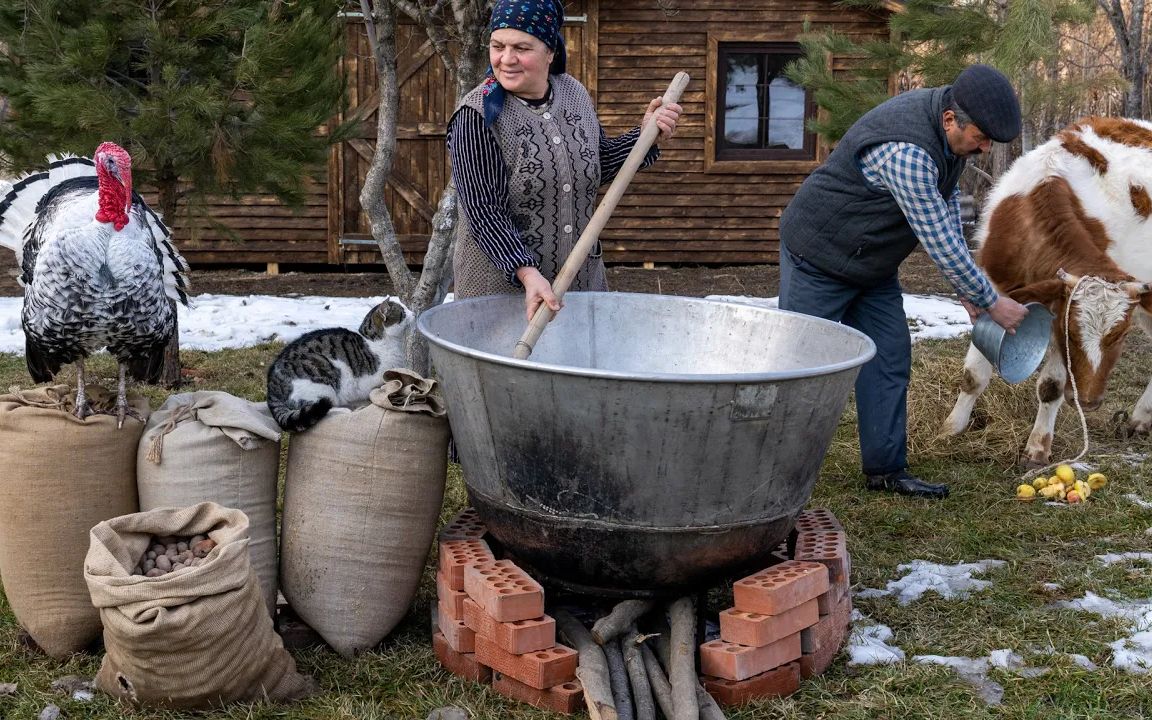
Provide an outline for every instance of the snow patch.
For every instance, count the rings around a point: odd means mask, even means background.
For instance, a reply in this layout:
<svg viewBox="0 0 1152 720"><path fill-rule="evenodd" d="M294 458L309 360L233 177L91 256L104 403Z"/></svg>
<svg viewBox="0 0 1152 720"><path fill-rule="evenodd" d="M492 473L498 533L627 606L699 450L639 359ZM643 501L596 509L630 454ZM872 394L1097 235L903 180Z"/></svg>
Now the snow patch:
<svg viewBox="0 0 1152 720"><path fill-rule="evenodd" d="M1127 622L1134 631L1131 636L1119 639L1109 644L1113 651L1112 664L1116 667L1135 674L1146 674L1152 672L1152 599L1142 602L1116 601L1088 592L1082 599L1060 602L1058 606L1095 614L1107 618L1118 618Z"/></svg>
<svg viewBox="0 0 1152 720"><path fill-rule="evenodd" d="M902 663L905 659L905 654L903 650L891 644L894 634L890 627L876 622L854 609L852 613L852 630L846 649L850 657L848 665L873 665Z"/></svg>
<svg viewBox="0 0 1152 720"><path fill-rule="evenodd" d="M971 323L967 312L958 301L941 296L910 295L906 293L903 297L903 304L913 342L928 339L947 339L961 336L971 331ZM758 307L773 308L778 307L778 298L763 298L747 296L710 295L705 299L753 305Z"/></svg>
<svg viewBox="0 0 1152 720"><path fill-rule="evenodd" d="M1138 506L1147 509L1152 509L1152 502L1146 501L1135 493L1132 493L1124 495L1125 498Z"/></svg>
<svg viewBox="0 0 1152 720"><path fill-rule="evenodd" d="M1110 565L1133 561L1142 561L1152 563L1152 552L1129 552L1125 553L1098 555L1094 558L1099 562L1105 565Z"/></svg>
<svg viewBox="0 0 1152 720"><path fill-rule="evenodd" d="M949 566L918 560L897 566L897 571L907 573L904 577L888 582L886 589L866 589L855 595L859 598L871 598L895 595L901 605L907 605L918 599L926 592L934 591L946 599L963 599L990 586L992 582L973 578L974 574L984 573L1006 565L1006 561L989 559L973 563L965 563Z"/></svg>

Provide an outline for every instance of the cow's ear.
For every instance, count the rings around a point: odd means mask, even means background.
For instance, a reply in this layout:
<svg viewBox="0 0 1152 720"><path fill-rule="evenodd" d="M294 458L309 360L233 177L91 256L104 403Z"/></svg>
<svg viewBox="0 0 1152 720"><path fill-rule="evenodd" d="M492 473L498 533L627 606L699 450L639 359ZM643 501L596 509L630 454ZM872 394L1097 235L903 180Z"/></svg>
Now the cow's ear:
<svg viewBox="0 0 1152 720"><path fill-rule="evenodd" d="M1034 283L1014 290L1008 293L1009 297L1020 303L1037 302L1045 305L1052 309L1063 299L1066 289L1066 283L1058 277Z"/></svg>

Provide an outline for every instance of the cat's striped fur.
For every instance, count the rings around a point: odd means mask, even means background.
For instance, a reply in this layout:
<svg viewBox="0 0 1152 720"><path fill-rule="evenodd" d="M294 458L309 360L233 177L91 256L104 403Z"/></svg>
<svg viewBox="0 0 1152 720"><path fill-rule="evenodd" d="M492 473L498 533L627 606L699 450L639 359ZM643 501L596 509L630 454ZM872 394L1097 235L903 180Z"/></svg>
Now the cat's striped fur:
<svg viewBox="0 0 1152 720"><path fill-rule="evenodd" d="M267 404L275 420L285 430L299 432L314 426L335 406L352 406L367 401L370 391L381 385L385 370L406 366L405 346L414 315L396 298L387 298L368 313L357 332L342 328L331 328L312 331L289 343L279 354L269 368L267 378Z"/></svg>

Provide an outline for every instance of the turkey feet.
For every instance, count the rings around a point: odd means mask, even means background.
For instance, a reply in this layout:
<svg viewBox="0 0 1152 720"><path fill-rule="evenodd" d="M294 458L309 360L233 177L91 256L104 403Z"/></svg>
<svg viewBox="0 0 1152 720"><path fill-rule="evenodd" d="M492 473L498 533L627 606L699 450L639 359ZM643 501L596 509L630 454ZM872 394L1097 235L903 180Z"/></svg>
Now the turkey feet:
<svg viewBox="0 0 1152 720"><path fill-rule="evenodd" d="M117 406L118 429L122 428L126 417L132 417L142 423L145 423L145 418L129 406L127 398L127 377L126 373L127 367L123 362L118 363L119 378L116 408Z"/></svg>
<svg viewBox="0 0 1152 720"><path fill-rule="evenodd" d="M73 413L78 419L83 420L94 413L87 400L86 392L85 369L84 360L82 359L77 361L77 391L74 410Z"/></svg>

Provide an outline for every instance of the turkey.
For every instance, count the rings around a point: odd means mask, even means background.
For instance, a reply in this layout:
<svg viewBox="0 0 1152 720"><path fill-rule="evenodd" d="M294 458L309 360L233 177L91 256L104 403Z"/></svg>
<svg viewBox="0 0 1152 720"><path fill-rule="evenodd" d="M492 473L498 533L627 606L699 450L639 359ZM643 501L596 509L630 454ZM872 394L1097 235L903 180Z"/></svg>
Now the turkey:
<svg viewBox="0 0 1152 720"><path fill-rule="evenodd" d="M19 281L25 288L21 320L26 339L26 366L35 383L51 381L64 364L77 363L76 416L82 419L92 413L85 396L85 358L105 347L118 361L117 413L121 427L130 410L126 395L126 376L154 384L163 370L164 350L176 327L176 301L187 305L187 264L171 242L170 233L157 214L132 190L131 159L127 151L108 141L99 146L92 159L76 157L52 158L48 170L21 177L0 202L0 244L15 251L21 272Z"/></svg>

